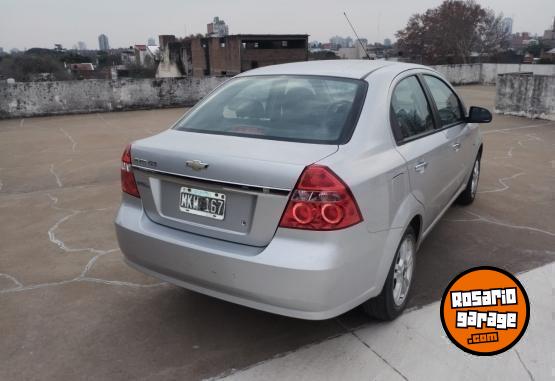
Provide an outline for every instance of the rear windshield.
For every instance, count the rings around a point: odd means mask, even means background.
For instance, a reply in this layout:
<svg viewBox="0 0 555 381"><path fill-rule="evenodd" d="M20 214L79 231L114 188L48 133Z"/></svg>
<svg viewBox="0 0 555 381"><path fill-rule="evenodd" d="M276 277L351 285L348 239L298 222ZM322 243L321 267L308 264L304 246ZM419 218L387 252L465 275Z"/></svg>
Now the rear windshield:
<svg viewBox="0 0 555 381"><path fill-rule="evenodd" d="M366 89L365 82L360 80L311 76L252 76L232 79L211 94L181 119L174 128L185 131L291 141L327 144L342 144L349 140L359 115Z"/></svg>

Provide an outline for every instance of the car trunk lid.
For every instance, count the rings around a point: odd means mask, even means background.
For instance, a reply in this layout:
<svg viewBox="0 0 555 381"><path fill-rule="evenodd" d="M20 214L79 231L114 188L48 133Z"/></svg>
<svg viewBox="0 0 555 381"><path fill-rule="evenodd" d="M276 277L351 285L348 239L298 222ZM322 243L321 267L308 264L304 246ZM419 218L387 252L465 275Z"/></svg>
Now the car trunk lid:
<svg viewBox="0 0 555 381"><path fill-rule="evenodd" d="M131 151L135 176L145 211L150 219L158 223L177 229L220 239L256 246L264 246L269 243L275 232L291 191L305 167L335 153L338 145L312 144L169 130L155 136L135 142Z"/></svg>

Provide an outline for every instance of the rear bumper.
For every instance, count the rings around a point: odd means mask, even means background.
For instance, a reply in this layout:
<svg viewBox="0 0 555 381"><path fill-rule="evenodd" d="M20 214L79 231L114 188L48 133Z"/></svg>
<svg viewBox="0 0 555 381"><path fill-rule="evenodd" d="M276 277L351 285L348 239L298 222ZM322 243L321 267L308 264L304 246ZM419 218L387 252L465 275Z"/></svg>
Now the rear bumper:
<svg viewBox="0 0 555 381"><path fill-rule="evenodd" d="M344 230L329 232L309 232L292 229L278 229L274 238L267 247L255 247L214 239L169 228L152 222L143 211L140 200L125 196L115 221L116 231L120 247L129 265L143 272L185 288L228 301L264 311L297 318L316 320L332 318L353 308L379 293L383 284L383 277L378 274L388 232L368 233L363 223Z"/></svg>

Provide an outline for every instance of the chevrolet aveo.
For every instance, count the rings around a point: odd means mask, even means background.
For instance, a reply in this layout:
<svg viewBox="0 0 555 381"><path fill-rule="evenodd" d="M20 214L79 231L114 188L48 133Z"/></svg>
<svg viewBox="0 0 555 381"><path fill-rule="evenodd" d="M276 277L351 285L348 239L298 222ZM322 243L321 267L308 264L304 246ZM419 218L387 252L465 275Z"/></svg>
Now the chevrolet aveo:
<svg viewBox="0 0 555 381"><path fill-rule="evenodd" d="M242 305L282 315L306 319L328 319L361 305L370 316L385 320L396 318L407 305L415 269L415 254L422 241L454 200L467 205L475 198L479 176L482 142L477 123L491 121L490 111L474 106L467 112L460 97L440 74L424 66L377 61L341 61L298 62L261 68L235 76L208 95L166 132L134 142L123 151L121 175L123 198L115 223L119 244L129 266L182 287Z"/></svg>

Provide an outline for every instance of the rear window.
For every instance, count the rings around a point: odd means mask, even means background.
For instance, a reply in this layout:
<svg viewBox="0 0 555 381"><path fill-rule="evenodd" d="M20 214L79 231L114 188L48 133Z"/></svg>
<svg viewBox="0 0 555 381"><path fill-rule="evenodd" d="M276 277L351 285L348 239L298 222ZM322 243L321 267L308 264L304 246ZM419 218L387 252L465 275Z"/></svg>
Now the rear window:
<svg viewBox="0 0 555 381"><path fill-rule="evenodd" d="M361 80L311 76L254 76L236 78L223 85L200 103L181 119L174 128L178 130L205 133L323 144L342 144L349 140L358 119L367 85Z"/></svg>

